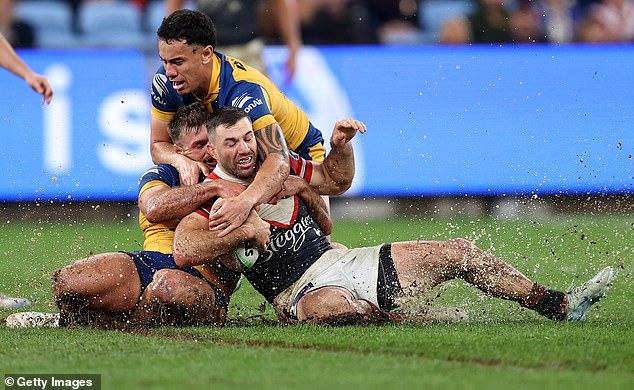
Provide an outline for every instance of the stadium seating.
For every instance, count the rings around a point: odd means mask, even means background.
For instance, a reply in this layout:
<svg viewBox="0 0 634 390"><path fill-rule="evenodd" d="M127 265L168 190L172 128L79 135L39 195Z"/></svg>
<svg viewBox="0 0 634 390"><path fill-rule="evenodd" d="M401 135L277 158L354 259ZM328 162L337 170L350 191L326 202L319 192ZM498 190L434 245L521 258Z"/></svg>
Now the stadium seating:
<svg viewBox="0 0 634 390"><path fill-rule="evenodd" d="M125 47L148 48L151 43L142 28L142 13L135 5L129 2L119 1L92 1L82 3L79 12L79 23L82 33L81 41L83 46L90 47Z"/></svg>
<svg viewBox="0 0 634 390"><path fill-rule="evenodd" d="M34 28L36 35L36 43L37 47L54 48L74 47L78 45L79 41L78 37L72 32L72 11L68 3L64 1L55 0L19 1L15 7L16 16L20 19L27 21Z"/></svg>
<svg viewBox="0 0 634 390"><path fill-rule="evenodd" d="M424 31L425 41L430 44L437 43L440 30L443 23L447 20L454 17L467 15L472 9L473 0L421 0L419 10L419 21Z"/></svg>
<svg viewBox="0 0 634 390"><path fill-rule="evenodd" d="M149 1L145 12L146 18L146 28L149 34L150 34L154 37L157 30L166 15L166 7L163 0L154 0L153 1Z"/></svg>

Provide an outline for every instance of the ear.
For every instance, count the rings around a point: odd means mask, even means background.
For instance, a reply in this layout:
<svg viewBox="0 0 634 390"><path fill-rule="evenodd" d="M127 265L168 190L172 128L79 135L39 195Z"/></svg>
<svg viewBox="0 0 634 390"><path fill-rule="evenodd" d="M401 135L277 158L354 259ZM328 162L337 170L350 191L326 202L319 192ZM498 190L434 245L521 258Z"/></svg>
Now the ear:
<svg viewBox="0 0 634 390"><path fill-rule="evenodd" d="M202 49L201 56L202 54L202 60L204 64L210 63L213 58L214 48L214 47L210 45L208 45Z"/></svg>
<svg viewBox="0 0 634 390"><path fill-rule="evenodd" d="M217 161L218 161L218 157L216 151L216 150L211 143L208 142L206 146L209 154L211 156Z"/></svg>
<svg viewBox="0 0 634 390"><path fill-rule="evenodd" d="M184 149L177 144L173 144L175 148L175 152L179 154L183 154L184 150Z"/></svg>

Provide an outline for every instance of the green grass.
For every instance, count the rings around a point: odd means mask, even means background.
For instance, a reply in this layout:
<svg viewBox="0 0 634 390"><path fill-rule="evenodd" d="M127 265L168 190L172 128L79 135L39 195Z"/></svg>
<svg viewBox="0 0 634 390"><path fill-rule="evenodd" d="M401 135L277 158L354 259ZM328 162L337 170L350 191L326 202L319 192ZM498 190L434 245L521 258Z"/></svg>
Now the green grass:
<svg viewBox="0 0 634 390"><path fill-rule="evenodd" d="M314 326L279 326L270 321L274 316L269 305L261 312L262 300L246 282L231 301L230 325L223 328L156 329L134 333L80 329L36 329L16 330L0 327L0 366L2 373L101 373L103 388L189 388L238 389L299 388L324 389L360 387L365 389L406 388L488 389L493 388L574 389L626 389L634 382L634 318L632 314L634 251L634 219L630 216L569 216L501 221L485 218L414 218L364 222L336 221L333 239L350 246L371 245L383 242L416 239L468 238L509 262L536 281L563 290L572 282L581 283L607 264L617 267L618 277L607 298L593 308L586 323L558 323L547 320L510 302L486 297L463 282L451 282L434 290L429 296L433 307L458 306L469 312L470 323L334 327ZM50 275L55 269L91 253L140 248L142 237L134 221L4 223L1 231L0 291L32 299L30 310L55 311L50 292ZM13 311L0 312L1 319Z"/></svg>

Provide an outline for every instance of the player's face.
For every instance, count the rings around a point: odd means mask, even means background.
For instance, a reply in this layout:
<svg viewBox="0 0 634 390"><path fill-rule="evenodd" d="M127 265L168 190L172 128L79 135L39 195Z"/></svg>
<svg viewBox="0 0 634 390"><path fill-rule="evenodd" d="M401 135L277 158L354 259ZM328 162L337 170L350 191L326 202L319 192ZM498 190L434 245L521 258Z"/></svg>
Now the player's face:
<svg viewBox="0 0 634 390"><path fill-rule="evenodd" d="M216 165L216 161L210 153L208 146L207 148L208 140L206 126L202 126L196 134L193 132L188 132L181 135L180 153L193 160L205 163L212 171Z"/></svg>
<svg viewBox="0 0 634 390"><path fill-rule="evenodd" d="M183 41L172 41L169 43L163 40L159 40L159 55L166 71L166 75L172 84L177 93L181 95L189 93L193 93L202 98L206 96L208 92L211 75L211 62L213 55L213 48L210 46L189 45Z"/></svg>
<svg viewBox="0 0 634 390"><path fill-rule="evenodd" d="M256 171L257 149L257 144L251 123L248 118L243 118L234 125L227 127L221 126L216 129L216 135L214 145L212 149L212 154L216 159L226 173L237 178L248 180L254 178Z"/></svg>

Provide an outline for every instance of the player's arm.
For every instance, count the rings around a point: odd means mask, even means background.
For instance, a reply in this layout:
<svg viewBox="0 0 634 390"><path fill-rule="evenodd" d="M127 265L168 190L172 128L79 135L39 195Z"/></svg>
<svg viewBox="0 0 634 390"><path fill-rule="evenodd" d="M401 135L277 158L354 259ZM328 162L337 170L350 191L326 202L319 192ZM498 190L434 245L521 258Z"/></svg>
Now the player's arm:
<svg viewBox="0 0 634 390"><path fill-rule="evenodd" d="M346 119L336 122L331 139L331 150L322 163L312 161L303 163L312 165L312 173L308 179L310 185L318 194L325 195L337 195L343 193L351 186L355 171L355 167L353 149L350 142L357 132L365 133L366 127L362 122L351 119ZM282 191L275 196L274 201L276 201L291 194L297 193L298 189L293 188L295 181L291 182L287 180Z"/></svg>
<svg viewBox="0 0 634 390"><path fill-rule="evenodd" d="M294 186L297 190L296 194L302 201L305 204L310 215L320 227L323 233L328 236L332 233L332 219L331 221L329 210L323 198L311 188L311 186L303 179L296 176L289 176L285 184L291 182L295 182Z"/></svg>
<svg viewBox="0 0 634 390"><path fill-rule="evenodd" d="M181 184L186 185L192 185L197 183L201 172L205 175L209 174L209 170L204 163L194 161L187 157L181 154L176 152L176 148L171 139L168 132L168 123L152 116L150 125L151 127L151 141L150 150L153 162L156 164L169 164L176 168L179 173Z"/></svg>
<svg viewBox="0 0 634 390"><path fill-rule="evenodd" d="M297 0L272 0L277 23L282 40L287 47L288 51L288 56L286 62L286 83L290 82L293 78L295 74L297 65L297 56L302 44L301 39L301 32L299 13Z"/></svg>
<svg viewBox="0 0 634 390"><path fill-rule="evenodd" d="M33 90L42 95L42 105L46 104L50 104L53 96L53 91L47 78L34 72L17 54L13 48L3 35L0 33L0 66L15 74L17 76L23 79Z"/></svg>
<svg viewBox="0 0 634 390"><path fill-rule="evenodd" d="M354 155L351 141L357 132L366 133L366 127L364 123L354 119L350 118L336 121L330 141L331 149L321 165L317 166L316 173L313 177L310 184L315 188L318 193L325 195L334 195L343 193L350 188L354 176L355 170Z"/></svg>
<svg viewBox="0 0 634 390"><path fill-rule="evenodd" d="M204 216L195 212L188 215L179 223L175 231L173 253L176 264L182 267L200 265L214 260L234 250L246 242L250 242L262 252L266 251L266 247L270 233L270 225L259 218L255 211L251 210L247 219L244 223L221 238L213 231L209 230L209 220Z"/></svg>
<svg viewBox="0 0 634 390"><path fill-rule="evenodd" d="M179 9L182 9L185 2L184 0L165 0L166 11L166 15L169 15L175 11Z"/></svg>
<svg viewBox="0 0 634 390"><path fill-rule="evenodd" d="M140 193L138 201L139 209L145 216L149 222L156 223L182 218L186 216L194 211L206 202L215 197L231 197L236 196L243 191L245 187L239 184L223 180L216 180L212 181L207 181L190 186L170 187L167 185L159 185L146 189Z"/></svg>
<svg viewBox="0 0 634 390"><path fill-rule="evenodd" d="M210 228L218 230L218 234L222 237L243 223L252 209L257 206L269 202L280 191L284 182L289 174L289 160L287 146L281 128L276 122L254 132L257 140L258 154L263 161L253 181L244 192L235 198L229 199L210 217Z"/></svg>

